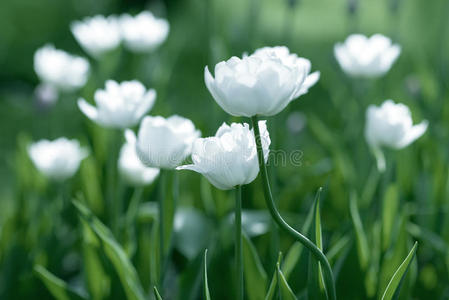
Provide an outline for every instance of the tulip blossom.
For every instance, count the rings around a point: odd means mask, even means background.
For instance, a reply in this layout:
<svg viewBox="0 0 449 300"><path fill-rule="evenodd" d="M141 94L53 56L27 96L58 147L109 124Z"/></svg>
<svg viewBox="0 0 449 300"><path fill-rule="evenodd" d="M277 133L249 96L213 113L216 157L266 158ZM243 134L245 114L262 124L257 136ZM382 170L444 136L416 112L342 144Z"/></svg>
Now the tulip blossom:
<svg viewBox="0 0 449 300"><path fill-rule="evenodd" d="M192 151L192 156L193 164L178 167L179 170L184 169L192 170L202 174L216 187L223 190L231 189L241 185L248 184L256 178L259 171L257 152L253 130L249 130L249 125L245 123L244 124L232 123L230 126L223 123L214 137L202 138L195 140ZM270 138L266 126L266 121L259 121L259 125L263 150L265 161L267 161L269 152Z"/></svg>
<svg viewBox="0 0 449 300"><path fill-rule="evenodd" d="M152 51L165 41L169 32L169 24L166 19L156 18L150 11L145 11L133 17L127 14L122 15L119 20L122 37L126 46L130 51L137 52L145 52Z"/></svg>
<svg viewBox="0 0 449 300"><path fill-rule="evenodd" d="M63 137L53 141L43 140L31 144L28 148L28 153L33 163L42 174L49 178L60 181L70 178L75 174L79 167L81 162L88 155L88 151L85 148L81 147L77 140L69 140Z"/></svg>
<svg viewBox="0 0 449 300"><path fill-rule="evenodd" d="M195 129L194 124L188 119L175 115L166 119L160 116L146 116L142 121L138 133L136 145L137 154L142 162L149 167L154 167L166 169L173 169L178 166L184 161L186 157L190 155L193 141L200 136L200 131Z"/></svg>
<svg viewBox="0 0 449 300"><path fill-rule="evenodd" d="M337 43L334 47L334 54L340 66L344 72L353 77L378 77L387 73L390 69L392 65L398 57L401 51L400 45L392 44L390 39L380 34L375 34L369 38L360 34L355 34L348 36L344 43Z"/></svg>
<svg viewBox="0 0 449 300"><path fill-rule="evenodd" d="M121 34L117 18L113 16L106 18L102 15L98 15L93 17L88 17L81 21L76 21L71 24L71 30L75 38L85 51L94 57L99 57L108 52L118 47L121 41Z"/></svg>
<svg viewBox="0 0 449 300"><path fill-rule="evenodd" d="M34 58L34 68L36 73L42 82L54 86L54 87L63 91L72 91L80 88L86 84L89 72L89 62L84 58L71 55L61 50L55 49L54 45L47 45L35 51Z"/></svg>
<svg viewBox="0 0 449 300"><path fill-rule="evenodd" d="M146 90L144 86L138 81L127 81L119 83L112 80L108 80L105 86L105 90L96 90L94 97L97 106L95 107L82 98L78 100L78 105L81 111L91 120L104 127L124 129L136 125L140 120L152 107L155 101L156 93L153 89Z"/></svg>
<svg viewBox="0 0 449 300"><path fill-rule="evenodd" d="M405 105L399 103L395 104L392 100L387 100L379 107L370 104L366 112L366 117L365 136L367 141L376 157L379 170L381 171L385 170L385 159L381 148L383 146L395 149L402 149L409 145L425 133L428 125L428 121L423 121L417 125L413 125L410 109Z"/></svg>
<svg viewBox="0 0 449 300"><path fill-rule="evenodd" d="M309 88L316 84L320 77L320 72L316 71L310 74L311 68L311 64L310 60L302 57L298 57L298 55L290 52L288 48L284 46L277 46L275 47L264 47L256 50L253 55L261 57L270 57L280 59L284 65L301 70L305 70L306 76L303 82L297 82L301 87L293 97L296 98L302 95L307 93ZM298 79L302 79L302 77L298 77Z"/></svg>
<svg viewBox="0 0 449 300"><path fill-rule="evenodd" d="M121 175L129 184L136 186L141 186L151 184L159 174L159 169L145 166L140 160L136 152L136 136L132 131L128 129L125 133L126 143L122 146L118 162L118 168Z"/></svg>
<svg viewBox="0 0 449 300"><path fill-rule="evenodd" d="M218 63L215 67L215 79L206 66L205 71L205 82L208 89L217 103L228 113L234 116L240 116L251 117L257 115L269 116L277 114L285 108L293 99L306 92L311 83L313 84L315 74L308 81L309 85L305 85L310 69L310 65L299 59L293 61L293 57L289 58L276 53L284 51L271 51L261 50L260 52L243 58L233 57L226 61ZM273 54L266 54L269 52Z"/></svg>

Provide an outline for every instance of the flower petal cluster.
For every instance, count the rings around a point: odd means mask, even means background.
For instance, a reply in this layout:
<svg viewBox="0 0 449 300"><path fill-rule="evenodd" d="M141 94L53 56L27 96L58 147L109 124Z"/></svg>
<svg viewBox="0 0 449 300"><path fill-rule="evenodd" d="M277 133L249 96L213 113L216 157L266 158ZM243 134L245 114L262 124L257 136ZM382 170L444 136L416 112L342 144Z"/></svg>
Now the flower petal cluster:
<svg viewBox="0 0 449 300"><path fill-rule="evenodd" d="M188 119L175 115L168 118L164 118L160 116L147 116L143 118L138 132L136 146L137 153L141 161L147 166L166 169L173 169L181 164L191 152L193 141L200 136L200 131L195 129L194 124Z"/></svg>
<svg viewBox="0 0 449 300"><path fill-rule="evenodd" d="M71 24L71 30L75 38L84 50L92 56L97 58L113 50L119 46L121 41L121 34L118 19L114 16L105 17L101 15L98 15L86 18L81 21L76 21Z"/></svg>
<svg viewBox="0 0 449 300"><path fill-rule="evenodd" d="M56 49L53 45L48 44L36 51L34 55L34 68L36 73L42 82L49 84L62 91L72 91L83 87L87 81L89 73L89 62L84 58L71 55L64 51Z"/></svg>
<svg viewBox="0 0 449 300"><path fill-rule="evenodd" d="M372 105L369 106L366 112L366 118L365 135L367 142L372 149L378 160L379 169L385 169L385 162L380 148L384 146L395 149L402 149L409 145L424 134L428 126L428 122L424 120L420 124L413 125L410 109L406 105L399 103L395 103L391 100L387 100L379 107Z"/></svg>
<svg viewBox="0 0 449 300"><path fill-rule="evenodd" d="M78 105L80 109L87 117L101 126L115 128L128 128L137 124L140 120L152 107L155 101L156 95L156 91L152 89L147 90L140 81L125 81L121 83L112 80L108 80L105 85L105 89L96 91L94 97L96 103L96 107L90 104L83 98L78 100Z"/></svg>
<svg viewBox="0 0 449 300"><path fill-rule="evenodd" d="M392 43L391 39L380 34L376 34L368 38L366 36L359 34L355 34L348 36L344 43L337 43L334 47L334 53L337 60L344 72L351 76L358 77L378 77L387 73L400 54L401 50L400 46Z"/></svg>
<svg viewBox="0 0 449 300"><path fill-rule="evenodd" d="M134 186L142 186L150 184L156 179L159 174L160 170L157 168L153 168L145 166L140 160L136 152L136 135L129 129L125 131L126 143L121 147L118 163L118 168L121 175L128 183Z"/></svg>
<svg viewBox="0 0 449 300"><path fill-rule="evenodd" d="M192 170L202 174L217 188L225 190L231 189L237 186L247 184L251 182L256 178L259 171L259 167L254 134L247 124L232 123L230 126L225 123L223 123L214 137L202 138L195 140L192 151L192 156L193 164L178 167L179 170L184 169ZM261 134L261 138L265 161L267 161L269 153L270 138L266 126L266 121L259 121L259 126Z"/></svg>
<svg viewBox="0 0 449 300"><path fill-rule="evenodd" d="M81 147L77 140L70 140L64 137L52 141L46 140L41 140L32 144L28 148L28 153L33 163L42 174L47 177L58 181L62 181L71 177L75 174L79 167L81 162L88 154L87 149Z"/></svg>
<svg viewBox="0 0 449 300"><path fill-rule="evenodd" d="M217 103L228 113L234 116L240 116L251 117L256 115L269 116L279 113L293 100L306 92L319 79L319 72L309 74L311 66L309 61L294 54L290 54L287 47L276 47L272 48L263 48L258 50L252 55L241 58L233 57L216 65L214 70L215 76L214 78L206 66L205 70L205 82L208 89Z"/></svg>
<svg viewBox="0 0 449 300"><path fill-rule="evenodd" d="M131 51L136 52L145 52L152 51L165 41L169 32L169 24L167 20L155 17L150 11L144 11L133 17L128 14L123 14L119 19L122 38L126 47Z"/></svg>

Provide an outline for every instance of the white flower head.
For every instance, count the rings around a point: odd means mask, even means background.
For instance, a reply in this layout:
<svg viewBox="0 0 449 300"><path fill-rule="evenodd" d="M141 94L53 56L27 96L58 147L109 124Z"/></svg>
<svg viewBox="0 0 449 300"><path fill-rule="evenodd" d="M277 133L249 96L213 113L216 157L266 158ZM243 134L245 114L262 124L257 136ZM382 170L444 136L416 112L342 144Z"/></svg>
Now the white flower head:
<svg viewBox="0 0 449 300"><path fill-rule="evenodd" d="M136 147L137 153L142 162L147 166L168 169L173 169L181 164L191 152L193 141L200 136L200 131L195 129L194 124L188 119L175 115L166 119L160 116L147 116L143 118L138 133Z"/></svg>
<svg viewBox="0 0 449 300"><path fill-rule="evenodd" d="M353 34L348 36L344 43L337 43L334 47L334 53L337 60L344 72L351 76L358 77L378 77L387 73L400 54L401 50L400 46L392 43L390 39L380 34L375 34L369 38L360 34Z"/></svg>
<svg viewBox="0 0 449 300"><path fill-rule="evenodd" d="M311 68L311 63L308 59L301 57L294 53L290 53L289 49L285 46L276 46L274 47L264 47L256 50L253 55L261 57L270 57L280 59L284 65L288 66L292 68L298 68L300 73L304 71L306 75L306 77L303 82L297 82L302 87L297 90L297 93L292 97L295 98L307 93L309 88L316 84L320 77L320 72L316 71L310 74ZM302 77L298 77L298 80L302 80Z"/></svg>
<svg viewBox="0 0 449 300"><path fill-rule="evenodd" d="M72 91L80 88L86 84L89 73L89 62L84 58L69 54L64 51L56 49L53 45L48 44L36 51L34 55L34 68L36 73L42 82L52 85L57 88L64 91Z"/></svg>
<svg viewBox="0 0 449 300"><path fill-rule="evenodd" d="M130 51L137 52L148 52L153 50L165 41L169 32L169 24L167 20L160 18L156 18L150 11L144 11L133 17L133 16L126 14L122 15L119 20L122 37L126 46Z"/></svg>
<svg viewBox="0 0 449 300"><path fill-rule="evenodd" d="M101 15L97 15L95 16L86 18L81 21L76 21L71 24L71 30L75 38L84 50L92 56L97 58L108 52L113 50L118 47L121 41L121 34L117 18L114 16L105 17Z"/></svg>
<svg viewBox="0 0 449 300"><path fill-rule="evenodd" d="M372 105L369 106L366 112L366 118L365 135L367 142L372 149L378 161L378 166L381 171L385 169L385 160L381 148L383 146L395 149L402 149L409 145L425 133L428 126L428 121L423 121L417 125L413 125L410 109L406 105L399 103L395 103L391 100L387 100L379 107Z"/></svg>
<svg viewBox="0 0 449 300"><path fill-rule="evenodd" d="M253 130L250 130L248 124L232 123L230 126L225 123L223 123L214 137L202 138L195 140L192 151L192 156L193 164L181 166L177 168L179 170L186 169L195 171L203 175L216 187L223 190L228 190L240 185L248 184L256 178L259 171L257 152ZM260 132L265 161L267 161L269 153L270 138L266 126L266 121L259 121Z"/></svg>
<svg viewBox="0 0 449 300"><path fill-rule="evenodd" d="M118 162L118 168L121 175L128 183L134 186L141 186L150 184L156 179L159 174L159 169L145 166L140 160L136 152L136 137L133 131L127 129L125 132L126 143L122 146Z"/></svg>
<svg viewBox="0 0 449 300"><path fill-rule="evenodd" d="M279 58L273 55L252 55L241 58L233 57L226 61L218 63L215 67L215 79L212 75L206 65L205 68L205 82L208 89L217 103L229 114L235 116L242 116L249 117L257 115L268 116L275 115L281 111L296 97L301 94L300 90L307 76L307 68L303 65L287 65Z"/></svg>
<svg viewBox="0 0 449 300"><path fill-rule="evenodd" d="M81 147L77 140L69 140L63 137L53 141L45 140L41 140L32 144L28 148L28 153L33 163L40 172L47 177L58 181L62 181L71 177L75 174L79 167L81 162L88 155L88 151L85 148Z"/></svg>
<svg viewBox="0 0 449 300"><path fill-rule="evenodd" d="M147 90L140 81L126 81L119 83L112 80L108 80L105 85L105 90L96 90L94 97L97 106L95 107L82 98L78 100L78 105L80 109L87 117L101 126L113 128L128 128L137 124L140 120L152 107L155 101L156 95L156 91L152 89Z"/></svg>

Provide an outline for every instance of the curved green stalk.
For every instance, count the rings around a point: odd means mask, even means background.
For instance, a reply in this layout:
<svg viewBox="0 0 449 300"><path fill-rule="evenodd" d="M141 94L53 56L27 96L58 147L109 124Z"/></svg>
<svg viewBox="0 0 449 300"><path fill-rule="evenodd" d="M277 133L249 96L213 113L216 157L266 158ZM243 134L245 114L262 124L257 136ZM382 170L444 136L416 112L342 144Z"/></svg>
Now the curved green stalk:
<svg viewBox="0 0 449 300"><path fill-rule="evenodd" d="M323 269L325 284L328 291L329 298L332 300L336 300L336 293L333 275L331 267L326 257L320 249L305 236L294 229L282 218L275 205L271 192L269 184L260 135L257 116L251 117L254 132L260 170L263 186L265 200L271 215L281 229L283 230L306 247L311 253L321 264Z"/></svg>
<svg viewBox="0 0 449 300"><path fill-rule="evenodd" d="M242 208L241 207L242 189L240 185L236 187L235 208L235 251L236 273L236 282L237 300L243 300L243 263L242 242L242 233L241 212Z"/></svg>

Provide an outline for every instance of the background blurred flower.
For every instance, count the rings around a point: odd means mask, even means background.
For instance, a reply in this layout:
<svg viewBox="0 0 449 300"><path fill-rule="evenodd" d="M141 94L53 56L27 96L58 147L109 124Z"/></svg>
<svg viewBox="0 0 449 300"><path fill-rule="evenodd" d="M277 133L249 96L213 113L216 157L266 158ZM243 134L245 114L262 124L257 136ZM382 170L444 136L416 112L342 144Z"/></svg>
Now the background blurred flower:
<svg viewBox="0 0 449 300"><path fill-rule="evenodd" d="M428 121L423 121L417 125L413 125L410 109L406 105L399 103L395 103L391 100L387 100L379 107L372 105L369 106L366 112L366 117L365 136L368 143L376 156L379 170L385 170L385 160L380 147L384 146L396 149L401 149L409 145L425 133L428 125Z"/></svg>
<svg viewBox="0 0 449 300"><path fill-rule="evenodd" d="M60 181L67 179L73 176L79 168L80 162L88 155L88 151L85 148L81 147L77 140L69 140L64 137L52 141L46 140L41 140L32 144L28 148L28 153L32 161L38 170L44 175L49 178Z"/></svg>
<svg viewBox="0 0 449 300"><path fill-rule="evenodd" d="M241 116L250 117L256 115L272 116L278 113L286 107L291 100L300 93L301 88L307 75L307 68L304 64L287 66L278 58L265 55L252 55L243 58L233 57L226 61L218 63L215 67L215 79L211 74L207 66L205 68L205 82L208 89L217 103L228 113L234 116Z"/></svg>
<svg viewBox="0 0 449 300"><path fill-rule="evenodd" d="M116 128L127 128L136 125L143 116L146 113L151 109L155 101L156 95L156 91L153 89L146 90L142 83L138 81L125 81L120 84L112 80L108 80L105 85L105 90L96 90L94 97L97 107L91 105L86 100L82 98L78 100L78 105L81 111L91 120L102 126Z"/></svg>
<svg viewBox="0 0 449 300"><path fill-rule="evenodd" d="M390 39L380 34L375 34L369 38L360 34L354 34L349 36L348 36L344 43L337 43L334 47L334 53L337 60L344 72L351 76L370 77L376 77L381 76L388 72L395 61L398 57L401 51L400 45L392 44Z"/></svg>
<svg viewBox="0 0 449 300"><path fill-rule="evenodd" d="M255 140L253 130L249 130L249 125L245 123L244 124L232 123L230 126L223 122L214 137L202 138L196 139L193 145L192 154L193 164L181 166L177 168L179 170L186 169L195 171L204 175L215 187L225 190L231 189L237 186L247 184L253 181L257 176L259 169ZM266 126L266 121L259 121L262 143L265 159L267 161L269 152L270 138Z"/></svg>
<svg viewBox="0 0 449 300"><path fill-rule="evenodd" d="M148 115L142 120L138 134L136 147L138 156L145 165L153 167L172 169L180 165L187 156L190 155L193 141L200 136L200 131L195 129L194 124L188 119L175 115L166 119L160 116L153 117Z"/></svg>
<svg viewBox="0 0 449 300"><path fill-rule="evenodd" d="M123 14L119 20L121 32L125 45L130 51L137 52L145 52L153 50L165 41L169 32L169 24L166 19L156 18L150 11L144 11L133 17L128 14Z"/></svg>
<svg viewBox="0 0 449 300"><path fill-rule="evenodd" d="M302 95L307 93L309 88L316 84L320 77L320 72L318 71L314 72L310 74L311 68L311 64L310 60L302 57L298 57L298 55L290 52L286 46L277 46L273 47L264 47L256 50L253 55L258 56L263 58L268 57L280 59L283 64L291 68L298 68L300 73L305 72L306 77L303 82L297 82L301 87L293 97L296 98ZM298 77L298 80L302 80L302 77Z"/></svg>
<svg viewBox="0 0 449 300"><path fill-rule="evenodd" d="M120 153L118 164L118 168L121 175L129 184L136 186L140 186L150 184L155 180L159 173L159 169L155 168L151 168L144 165L140 160L136 152L136 137L134 133L130 130L126 130L125 134L126 142L122 147Z"/></svg>
<svg viewBox="0 0 449 300"><path fill-rule="evenodd" d="M76 21L71 24L71 30L75 38L85 51L94 57L98 57L118 47L121 41L121 36L117 18L114 16L105 17L101 15L86 18L81 21Z"/></svg>
<svg viewBox="0 0 449 300"><path fill-rule="evenodd" d="M89 72L89 62L84 58L71 55L61 50L56 49L53 45L48 44L36 51L34 55L34 68L36 73L42 82L53 85L55 87L64 91L70 91L78 89L85 85L87 81Z"/></svg>

